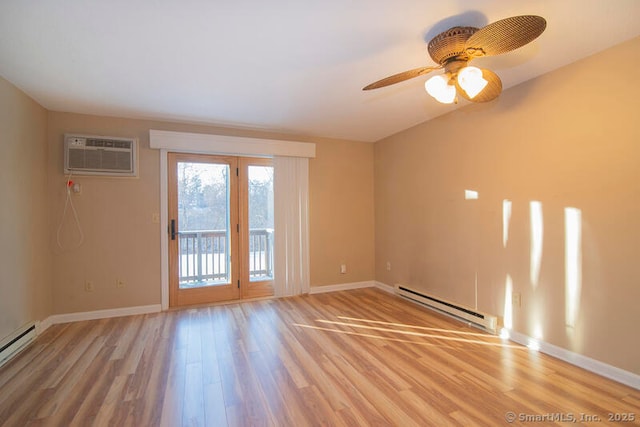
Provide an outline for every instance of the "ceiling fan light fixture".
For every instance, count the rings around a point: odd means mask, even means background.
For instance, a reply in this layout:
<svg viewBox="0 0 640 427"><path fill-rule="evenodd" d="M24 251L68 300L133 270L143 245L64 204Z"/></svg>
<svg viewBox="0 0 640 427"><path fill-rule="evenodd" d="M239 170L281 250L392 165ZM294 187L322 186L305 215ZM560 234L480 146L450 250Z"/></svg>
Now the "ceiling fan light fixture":
<svg viewBox="0 0 640 427"><path fill-rule="evenodd" d="M459 85L467 94L471 98L473 98L481 92L488 84L488 80L484 79L483 76L482 70L476 67L468 66L461 69L458 74L457 79Z"/></svg>
<svg viewBox="0 0 640 427"><path fill-rule="evenodd" d="M449 104L453 103L455 99L456 95L456 89L454 85L450 85L448 77L444 75L436 75L427 80L425 84L425 89L430 96L434 97L438 101L442 103Z"/></svg>
<svg viewBox="0 0 640 427"><path fill-rule="evenodd" d="M437 35L428 42L427 51L437 65L417 68L392 75L365 86L362 90L368 90L380 88L405 81L428 73L437 69L444 69L444 75L433 77L425 83L425 90L439 102L449 104L457 101L459 96L469 101L480 103L489 102L497 98L502 90L502 83L498 75L491 70L467 66L471 60L482 57L500 55L517 49L533 41L543 33L546 27L546 19L535 15L521 15L498 20L481 28L456 26Z"/></svg>

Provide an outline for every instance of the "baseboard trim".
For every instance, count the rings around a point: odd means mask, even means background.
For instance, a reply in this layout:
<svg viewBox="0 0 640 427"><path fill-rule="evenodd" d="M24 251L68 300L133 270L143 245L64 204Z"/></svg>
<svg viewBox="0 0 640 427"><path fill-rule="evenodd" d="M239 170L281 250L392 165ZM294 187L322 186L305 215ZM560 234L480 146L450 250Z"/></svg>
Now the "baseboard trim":
<svg viewBox="0 0 640 427"><path fill-rule="evenodd" d="M394 287L378 281L375 281L374 284L375 287L386 292L393 294L395 294L395 290Z"/></svg>
<svg viewBox="0 0 640 427"><path fill-rule="evenodd" d="M389 293L393 294L395 292L393 287L378 281L363 281L361 282L354 282L342 284L329 285L323 286L312 286L310 289L309 294L318 294L323 293L340 291L374 287Z"/></svg>
<svg viewBox="0 0 640 427"><path fill-rule="evenodd" d="M65 323L90 320L144 314L157 313L161 311L161 304L155 304L153 305L137 306L100 310L85 312L79 312L53 315L40 322L40 333L47 329L50 325Z"/></svg>
<svg viewBox="0 0 640 427"><path fill-rule="evenodd" d="M539 347L539 351L594 373L626 385L638 390L640 390L640 375L616 367L605 363L571 351L558 346L537 340L515 331L507 330L510 340L529 347L533 342Z"/></svg>
<svg viewBox="0 0 640 427"><path fill-rule="evenodd" d="M340 291L357 289L366 288L375 286L375 281L363 281L361 282L354 282L342 284L329 285L323 286L311 286L310 289L309 294L318 294L323 293Z"/></svg>
<svg viewBox="0 0 640 427"><path fill-rule="evenodd" d="M52 324L51 320L51 316L48 317L41 321L36 321L36 336L40 335L42 333L48 329Z"/></svg>

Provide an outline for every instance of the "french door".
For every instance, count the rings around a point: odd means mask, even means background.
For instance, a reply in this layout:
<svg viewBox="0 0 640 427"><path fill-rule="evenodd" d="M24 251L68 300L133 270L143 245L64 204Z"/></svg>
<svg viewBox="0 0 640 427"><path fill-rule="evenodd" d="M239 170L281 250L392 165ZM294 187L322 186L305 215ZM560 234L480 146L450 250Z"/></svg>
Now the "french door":
<svg viewBox="0 0 640 427"><path fill-rule="evenodd" d="M169 245L169 303L172 307L267 296L273 295L273 242L274 238L273 203L273 168L271 159L219 156L179 153L168 153Z"/></svg>

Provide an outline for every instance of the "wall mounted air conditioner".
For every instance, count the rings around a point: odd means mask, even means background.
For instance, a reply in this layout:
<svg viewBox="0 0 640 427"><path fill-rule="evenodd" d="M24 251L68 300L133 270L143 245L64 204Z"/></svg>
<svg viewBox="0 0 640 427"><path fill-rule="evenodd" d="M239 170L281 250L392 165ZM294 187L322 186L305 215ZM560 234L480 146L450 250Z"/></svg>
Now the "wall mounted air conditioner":
<svg viewBox="0 0 640 427"><path fill-rule="evenodd" d="M83 175L122 176L128 177L137 176L137 139L127 138L66 134L64 138L64 174Z"/></svg>

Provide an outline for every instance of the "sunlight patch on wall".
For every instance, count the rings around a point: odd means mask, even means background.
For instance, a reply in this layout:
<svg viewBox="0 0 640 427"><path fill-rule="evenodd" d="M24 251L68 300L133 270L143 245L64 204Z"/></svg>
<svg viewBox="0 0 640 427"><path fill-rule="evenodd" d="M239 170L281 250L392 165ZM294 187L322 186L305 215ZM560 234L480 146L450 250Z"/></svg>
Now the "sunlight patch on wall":
<svg viewBox="0 0 640 427"><path fill-rule="evenodd" d="M503 201L503 247L506 248L509 236L509 229L511 217L512 209L512 201L505 199Z"/></svg>
<svg viewBox="0 0 640 427"><path fill-rule="evenodd" d="M541 324L540 323L536 323L534 327L533 334L533 336L536 340L541 341L542 341L544 337L543 334L543 329ZM538 317L539 320L542 317Z"/></svg>
<svg viewBox="0 0 640 427"><path fill-rule="evenodd" d="M478 192L473 190L465 190L465 200L477 200L478 198Z"/></svg>
<svg viewBox="0 0 640 427"><path fill-rule="evenodd" d="M511 276L507 273L505 281L504 311L503 316L504 327L507 329L513 329L513 284Z"/></svg>
<svg viewBox="0 0 640 427"><path fill-rule="evenodd" d="M536 288L538 284L540 272L543 249L543 222L542 203L538 201L530 201L531 242L530 253L530 280L533 287Z"/></svg>
<svg viewBox="0 0 640 427"><path fill-rule="evenodd" d="M581 210L569 207L565 209L565 321L567 326L574 327L577 319L580 306L580 302L582 282L582 252L581 247L582 229Z"/></svg>
<svg viewBox="0 0 640 427"><path fill-rule="evenodd" d="M545 303L545 300L538 295L531 294L529 296L527 305L528 307L528 334L530 337L528 345L529 349L538 350L539 348L539 343L544 342L544 326L547 319L547 313L548 307Z"/></svg>

